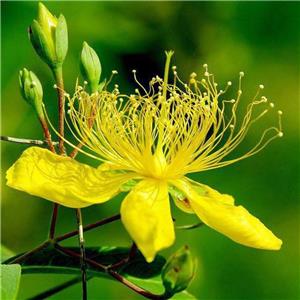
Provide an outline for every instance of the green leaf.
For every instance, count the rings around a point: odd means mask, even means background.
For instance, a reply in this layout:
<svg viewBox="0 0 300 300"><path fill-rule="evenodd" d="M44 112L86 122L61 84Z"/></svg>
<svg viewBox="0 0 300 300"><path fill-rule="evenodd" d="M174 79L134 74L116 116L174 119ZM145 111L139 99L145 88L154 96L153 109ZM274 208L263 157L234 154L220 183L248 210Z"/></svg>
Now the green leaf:
<svg viewBox="0 0 300 300"><path fill-rule="evenodd" d="M9 259L10 258L16 255L15 254L15 253L9 249L5 246L1 244L0 253L1 251L1 262L2 262Z"/></svg>
<svg viewBox="0 0 300 300"><path fill-rule="evenodd" d="M1 265L1 299L4 300L12 300L16 299L19 287L20 280L21 276L21 266L17 264L13 264L11 265Z"/></svg>
<svg viewBox="0 0 300 300"><path fill-rule="evenodd" d="M139 278L131 277L131 276L127 278L127 279L132 282L141 287L155 294L159 295L164 293L164 289L160 276L157 276L153 278L145 280ZM181 292L174 295L171 299L178 300L196 300L197 298L185 290Z"/></svg>
<svg viewBox="0 0 300 300"><path fill-rule="evenodd" d="M80 274L80 266L79 259L75 257L71 257L61 252L52 245L51 245L46 248L36 253L21 263L23 274L36 273L78 274ZM162 268L165 263L165 259L161 256L157 256L155 260L151 263L147 263L141 253L139 251L132 260L123 266L116 270L121 274L125 276L132 276L140 278L150 278L160 274ZM114 247L97 247L93 248L86 248L86 256L101 264L106 265L114 264L127 257L130 251L128 248ZM88 265L88 274L95 276L108 276L104 272L95 267ZM75 252L80 253L79 248L75 247L65 248ZM5 263L8 263L23 254L21 254L6 261Z"/></svg>

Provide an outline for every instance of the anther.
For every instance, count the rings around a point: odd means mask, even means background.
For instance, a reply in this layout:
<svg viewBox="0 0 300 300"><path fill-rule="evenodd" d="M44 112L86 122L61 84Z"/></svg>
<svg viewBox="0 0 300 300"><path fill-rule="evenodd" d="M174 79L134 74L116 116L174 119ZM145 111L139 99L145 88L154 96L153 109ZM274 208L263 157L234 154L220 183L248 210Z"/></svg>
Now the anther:
<svg viewBox="0 0 300 300"><path fill-rule="evenodd" d="M204 75L205 76L209 77L207 76L209 76L209 72L205 72Z"/></svg>
<svg viewBox="0 0 300 300"><path fill-rule="evenodd" d="M283 137L283 132L279 131L281 132L278 132L278 137Z"/></svg>
<svg viewBox="0 0 300 300"><path fill-rule="evenodd" d="M194 72L190 74L191 79L192 78L194 78L198 75Z"/></svg>
<svg viewBox="0 0 300 300"><path fill-rule="evenodd" d="M135 93L137 93L138 95L139 91L138 89L137 89L135 89Z"/></svg>
<svg viewBox="0 0 300 300"><path fill-rule="evenodd" d="M120 87L118 86L120 85L116 84L113 86L117 89Z"/></svg>
<svg viewBox="0 0 300 300"><path fill-rule="evenodd" d="M238 90L238 94L241 95L242 94L242 90Z"/></svg>
<svg viewBox="0 0 300 300"><path fill-rule="evenodd" d="M136 73L136 70L134 69L133 68L132 73Z"/></svg>
<svg viewBox="0 0 300 300"><path fill-rule="evenodd" d="M203 67L206 68L209 66L207 64L203 64Z"/></svg>
<svg viewBox="0 0 300 300"><path fill-rule="evenodd" d="M112 74L116 75L117 73L118 75L118 71L116 70L112 70Z"/></svg>
<svg viewBox="0 0 300 300"><path fill-rule="evenodd" d="M231 80L230 82L229 80L227 83L228 86L231 86L232 84Z"/></svg>
<svg viewBox="0 0 300 300"><path fill-rule="evenodd" d="M234 127L234 125L232 124L229 126L232 130Z"/></svg>
<svg viewBox="0 0 300 300"><path fill-rule="evenodd" d="M243 77L244 76L244 72L242 71L239 73L240 77Z"/></svg>
<svg viewBox="0 0 300 300"><path fill-rule="evenodd" d="M273 108L275 107L273 106L275 106L273 102L269 103L270 107Z"/></svg>
<svg viewBox="0 0 300 300"><path fill-rule="evenodd" d="M235 99L231 99L230 102L231 103L235 103L237 101Z"/></svg>
<svg viewBox="0 0 300 300"><path fill-rule="evenodd" d="M176 66L172 66L172 70L174 71L178 68Z"/></svg>
<svg viewBox="0 0 300 300"><path fill-rule="evenodd" d="M263 102L267 102L267 98L264 96L261 97L261 98Z"/></svg>
<svg viewBox="0 0 300 300"><path fill-rule="evenodd" d="M278 114L281 115L284 113L280 110L278 110Z"/></svg>
<svg viewBox="0 0 300 300"><path fill-rule="evenodd" d="M173 73L175 77L177 75L177 71L175 71Z"/></svg>
<svg viewBox="0 0 300 300"><path fill-rule="evenodd" d="M57 89L58 87L55 83L53 86L54 89Z"/></svg>
<svg viewBox="0 0 300 300"><path fill-rule="evenodd" d="M260 89L264 89L264 85L260 84L259 87Z"/></svg>
<svg viewBox="0 0 300 300"><path fill-rule="evenodd" d="M87 85L89 83L86 81L84 81L84 85Z"/></svg>

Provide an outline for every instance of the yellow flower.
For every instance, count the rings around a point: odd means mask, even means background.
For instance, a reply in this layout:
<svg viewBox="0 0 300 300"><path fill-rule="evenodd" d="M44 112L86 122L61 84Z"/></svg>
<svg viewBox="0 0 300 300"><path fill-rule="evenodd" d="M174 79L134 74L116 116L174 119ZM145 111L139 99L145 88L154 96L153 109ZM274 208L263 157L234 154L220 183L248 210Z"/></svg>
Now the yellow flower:
<svg viewBox="0 0 300 300"><path fill-rule="evenodd" d="M83 141L87 150L82 152L103 162L98 169L80 163L67 157L59 156L41 148L32 147L24 151L21 157L7 172L7 184L12 187L66 206L77 208L107 201L121 191L128 190L128 182L135 183L121 205L121 219L127 230L147 260L151 262L158 251L173 244L175 237L169 199L169 193L179 208L186 212L196 214L208 226L222 233L236 242L251 247L272 250L280 249L282 242L256 218L249 213L244 207L235 205L232 197L218 192L207 186L188 179L185 174L213 169L225 166L257 153L273 139L282 136L280 112L279 110L279 127L272 127L264 131L258 143L246 153L238 157L227 159L228 155L233 152L242 141L253 123L267 113L268 108L264 108L261 113L256 113L254 108L261 105L273 107L274 103L268 104L265 97L259 97L260 86L257 94L248 106L243 120L238 123L236 113L241 96L241 79L244 73L240 73L239 89L236 98L231 100L222 100L224 94L231 85L229 81L224 91L218 89L213 76L204 64L206 78L198 81L196 73L192 73L188 84L181 82L173 66L174 81L168 84L170 64L172 52L167 52L164 80L157 76L151 79L148 91L139 83L134 70L134 77L139 87L134 94L128 96L120 94L117 85L110 93L105 86L103 91L88 95L81 86L77 86L75 95L69 99L69 118L68 125L79 141ZM225 117L225 110L229 110L229 115Z"/></svg>

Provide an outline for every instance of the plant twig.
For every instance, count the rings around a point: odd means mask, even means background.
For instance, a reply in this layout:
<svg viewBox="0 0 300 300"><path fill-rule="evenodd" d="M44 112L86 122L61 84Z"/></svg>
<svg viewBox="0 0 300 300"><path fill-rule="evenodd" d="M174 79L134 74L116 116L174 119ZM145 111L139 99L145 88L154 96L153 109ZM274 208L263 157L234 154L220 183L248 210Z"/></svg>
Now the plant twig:
<svg viewBox="0 0 300 300"><path fill-rule="evenodd" d="M136 285L128 280L118 273L112 270L108 267L101 264L91 259L87 258L86 257L86 262L90 265L99 268L117 280L135 292L143 296L148 299L155 299L160 300L167 299L167 298L164 294L162 295L157 295L150 292ZM79 260L81 256L80 254L56 244L55 247L62 252L70 256L79 258Z"/></svg>
<svg viewBox="0 0 300 300"><path fill-rule="evenodd" d="M45 248L50 244L55 244L62 241L72 237L78 235L79 231L75 230L62 235L52 239L48 240L31 250L18 257L14 260L8 263L20 263L24 260L31 256L33 254ZM120 215L118 214L111 217L107 218L106 218L95 223L90 224L83 227L83 232L91 230L98 227L112 222L120 219Z"/></svg>
<svg viewBox="0 0 300 300"><path fill-rule="evenodd" d="M56 224L58 212L59 205L56 203L54 203L53 208L51 220L49 232L49 239L52 240L54 239L55 234Z"/></svg>
<svg viewBox="0 0 300 300"><path fill-rule="evenodd" d="M116 263L109 266L109 269L116 269L126 264L132 260L136 254L137 252L137 247L135 243L133 242L129 252L128 256Z"/></svg>
<svg viewBox="0 0 300 300"><path fill-rule="evenodd" d="M25 144L34 145L43 146L47 146L48 144L49 143L45 140L28 139L24 138L19 138L7 136L1 136L1 141L5 141L14 143ZM58 142L52 142L53 146L58 145Z"/></svg>
<svg viewBox="0 0 300 300"><path fill-rule="evenodd" d="M45 119L41 117L39 117L39 120L41 124L43 131L45 139L47 142L49 148L51 152L56 153L54 146L52 142L51 136L47 123Z"/></svg>
<svg viewBox="0 0 300 300"><path fill-rule="evenodd" d="M64 88L63 73L61 65L53 70L53 74L56 82L58 98L58 108L59 122L58 126L59 138L59 150L60 154L64 154L65 153L64 144L64 129L65 105L65 95Z"/></svg>
<svg viewBox="0 0 300 300"><path fill-rule="evenodd" d="M86 271L86 258L84 242L82 216L81 209L79 208L77 209L76 210L76 216L78 227L78 236L80 251L80 261L82 280L82 298L83 300L87 300L87 280Z"/></svg>
<svg viewBox="0 0 300 300"><path fill-rule="evenodd" d="M90 230L101 226L115 221L120 219L120 214L118 214L101 220L95 223L90 224L83 227L83 232L88 231ZM54 240L54 242L60 242L67 239L77 235L79 231L77 230L73 231L72 231L57 237Z"/></svg>
<svg viewBox="0 0 300 300"><path fill-rule="evenodd" d="M9 265L10 264L22 263L23 261L37 252L38 252L43 249L49 246L49 241L46 241L35 248L27 252L11 261L9 261Z"/></svg>
<svg viewBox="0 0 300 300"><path fill-rule="evenodd" d="M185 230L189 230L197 228L202 226L206 224L203 223L201 222L198 223L186 225L177 226L175 227L176 229Z"/></svg>
<svg viewBox="0 0 300 300"><path fill-rule="evenodd" d="M71 286L80 282L81 282L81 276L79 276L72 279L54 287L37 295L30 298L27 300L40 300L45 299L55 294L60 292L65 289ZM91 279L94 276L87 276L87 280Z"/></svg>

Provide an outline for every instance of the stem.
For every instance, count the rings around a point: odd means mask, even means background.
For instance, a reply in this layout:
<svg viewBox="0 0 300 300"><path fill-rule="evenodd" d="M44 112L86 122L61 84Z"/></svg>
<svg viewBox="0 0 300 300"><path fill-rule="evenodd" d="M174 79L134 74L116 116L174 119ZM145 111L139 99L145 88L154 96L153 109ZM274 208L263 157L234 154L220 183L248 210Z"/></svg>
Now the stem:
<svg viewBox="0 0 300 300"><path fill-rule="evenodd" d="M80 250L80 260L82 283L82 298L83 300L87 300L87 285L86 266L86 259L84 242L83 229L82 220L82 216L81 209L76 209L76 216L78 227L79 234L78 235Z"/></svg>
<svg viewBox="0 0 300 300"><path fill-rule="evenodd" d="M133 259L137 252L137 247L135 243L133 242L128 256L125 258L116 263L109 266L109 269L116 269L126 264L131 260Z"/></svg>
<svg viewBox="0 0 300 300"><path fill-rule="evenodd" d="M18 257L12 261L9 261L9 264L14 263L20 263L25 259L35 253L45 248L51 243L55 245L57 245L56 243L67 239L74 236L78 235L79 231L75 229L75 231L70 232L47 241L41 244L35 248L29 251ZM95 228L112 222L120 219L120 214L104 219L92 224L86 225L88 226L82 227L84 232Z"/></svg>
<svg viewBox="0 0 300 300"><path fill-rule="evenodd" d="M204 225L204 223L200 222L199 223L187 225L176 226L175 229L186 230L194 229Z"/></svg>
<svg viewBox="0 0 300 300"><path fill-rule="evenodd" d="M47 241L43 243L30 251L25 253L22 255L11 261L9 261L9 265L10 264L22 263L23 260L29 257L39 251L47 247L48 247L49 243L49 241Z"/></svg>
<svg viewBox="0 0 300 300"><path fill-rule="evenodd" d="M55 248L62 252L63 253L70 256L79 258L80 260L81 256L80 254L69 249L67 249L63 247L58 244L55 244ZM86 257L85 261L92 266L96 267L100 269L101 269L101 271L105 272L107 271L107 267L106 266L99 263L91 259L87 258Z"/></svg>
<svg viewBox="0 0 300 300"><path fill-rule="evenodd" d="M45 299L75 284L81 282L81 276L78 276L66 282L52 288L48 290L30 298L27 300L40 300ZM87 279L88 280L92 278L92 276L88 276Z"/></svg>
<svg viewBox="0 0 300 300"><path fill-rule="evenodd" d="M120 219L120 214L118 214L113 216L112 216L99 221L95 223L90 224L83 227L83 232L88 231L90 230L101 226L112 222ZM67 239L74 236L78 235L79 231L77 230L70 232L57 237L54 240L54 242L59 242Z"/></svg>
<svg viewBox="0 0 300 300"><path fill-rule="evenodd" d="M63 140L64 134L64 129L65 103L65 99L64 86L63 75L62 66L58 66L58 67L53 69L53 72L57 87L58 101L58 108L59 120L58 124L59 140L59 148L60 154L64 154L65 153L64 144L64 138Z"/></svg>
<svg viewBox="0 0 300 300"><path fill-rule="evenodd" d="M39 120L41 124L44 134L45 139L51 152L56 153L54 146L51 139L51 135L46 121L44 118L40 117L39 116Z"/></svg>
<svg viewBox="0 0 300 300"><path fill-rule="evenodd" d="M54 239L55 234L56 224L58 212L59 204L55 203L54 202L53 208L51 220L49 232L49 239L52 240Z"/></svg>
<svg viewBox="0 0 300 300"><path fill-rule="evenodd" d="M75 158L77 156L79 149L81 149L84 145L84 139L82 139L77 145L74 149L69 156L73 158ZM88 122L88 127L89 129L92 128L93 124L94 124L95 116L95 106L92 107L94 108L92 108Z"/></svg>
<svg viewBox="0 0 300 300"><path fill-rule="evenodd" d="M33 139L18 138L7 136L1 136L1 141L14 142L12 143L26 144L33 145L44 146L48 145L48 141L45 140L45 141ZM52 142L53 145L57 145L59 143L57 142Z"/></svg>
<svg viewBox="0 0 300 300"><path fill-rule="evenodd" d="M116 272L112 270L108 267L98 263L95 261L91 259L86 258L86 262L92 266L99 268L103 271L105 272L132 290L148 299L160 299L158 300L167 299L164 295L156 295L136 285L125 278ZM81 255L71 250L65 248L55 243L55 247L62 252L70 256L76 257L80 259Z"/></svg>

